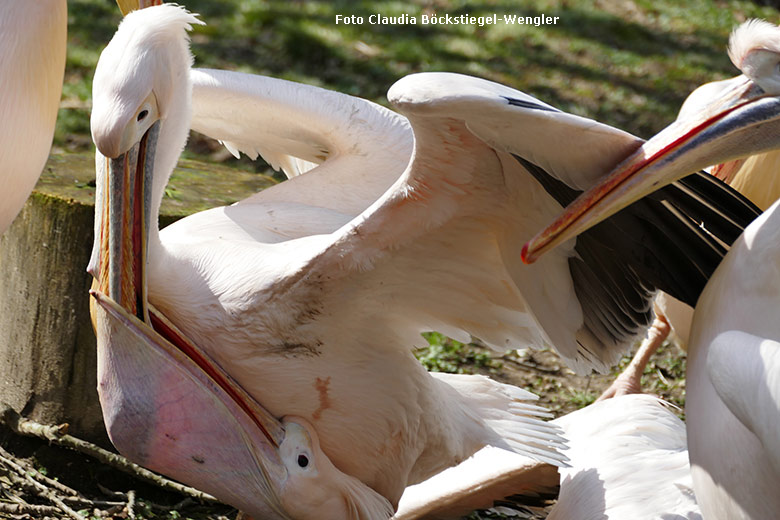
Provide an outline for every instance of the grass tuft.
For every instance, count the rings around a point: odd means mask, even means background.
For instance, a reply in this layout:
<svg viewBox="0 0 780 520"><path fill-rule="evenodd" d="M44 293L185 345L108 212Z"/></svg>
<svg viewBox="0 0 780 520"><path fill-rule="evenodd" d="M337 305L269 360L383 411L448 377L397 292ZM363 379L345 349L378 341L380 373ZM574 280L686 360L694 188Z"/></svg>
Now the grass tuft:
<svg viewBox="0 0 780 520"><path fill-rule="evenodd" d="M474 346L462 343L451 339L438 332L422 333L429 345L416 351L415 355L428 371L464 374L471 374L480 369L500 369L502 365L499 361L495 360L486 352Z"/></svg>

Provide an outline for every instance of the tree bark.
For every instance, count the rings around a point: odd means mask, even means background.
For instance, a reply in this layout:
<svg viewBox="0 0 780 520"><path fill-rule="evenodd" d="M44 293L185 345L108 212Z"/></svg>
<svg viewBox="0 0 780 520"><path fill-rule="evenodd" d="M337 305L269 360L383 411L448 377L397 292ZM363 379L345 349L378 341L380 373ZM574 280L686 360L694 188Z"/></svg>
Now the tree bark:
<svg viewBox="0 0 780 520"><path fill-rule="evenodd" d="M107 442L96 390L96 346L89 315L89 288L92 281L86 270L93 242L94 198L94 155L82 154L51 157L35 190L10 228L0 238L0 399L25 416L45 424L70 423L70 432L102 444ZM172 178L161 212L161 222L167 224L190 213L239 200L273 183L268 177L184 160Z"/></svg>

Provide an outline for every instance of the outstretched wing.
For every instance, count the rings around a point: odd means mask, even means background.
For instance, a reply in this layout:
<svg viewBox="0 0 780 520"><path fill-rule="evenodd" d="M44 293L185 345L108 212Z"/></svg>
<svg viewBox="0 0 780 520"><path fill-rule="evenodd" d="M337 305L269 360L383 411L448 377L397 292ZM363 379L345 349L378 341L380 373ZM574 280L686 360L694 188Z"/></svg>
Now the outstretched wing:
<svg viewBox="0 0 780 520"><path fill-rule="evenodd" d="M543 169L571 188L582 190L588 188L611 168L642 144L642 140L626 132L590 119L563 112L529 95L506 86L473 77L448 73L426 73L407 76L395 84L388 93L388 98L400 110L411 118L416 120L450 118L462 121L473 134L495 149L515 154Z"/></svg>
<svg viewBox="0 0 780 520"><path fill-rule="evenodd" d="M435 329L465 341L474 334L496 349L551 345L577 370L607 370L652 319L651 298L658 287L685 301L694 300L727 249L678 210L678 201L656 200L639 202L639 209L567 244L542 261L527 267L520 262L522 243L550 217L557 214L575 190L566 183L585 186L637 147L641 142L628 134L590 120L562 113L520 92L484 80L453 74L409 75L391 88L388 98L408 116L413 128L416 148L411 162L397 182L361 215L318 244L306 266L277 286L283 291L312 280L328 280L327 306L372 321L391 304L411 343L419 331ZM674 188L677 199L696 200L695 211L711 214L700 201L699 188L686 191ZM549 144L556 135L567 136L557 147ZM669 231L677 238L669 245Z"/></svg>
<svg viewBox="0 0 780 520"><path fill-rule="evenodd" d="M257 194L262 200L275 199L334 209L355 216L381 195L399 177L412 152L412 133L405 118L379 105L360 98L316 87L279 79L238 72L194 68L191 73L193 88L192 129L222 142L235 156L241 151L253 159L260 155L276 169L281 169L295 181L288 186L284 183L267 194ZM317 166L320 174L314 176L300 176Z"/></svg>
<svg viewBox="0 0 780 520"><path fill-rule="evenodd" d="M328 281L325 306L333 314L347 313L356 324L362 318L373 323L391 304L405 341L419 343L418 332L433 329L465 341L473 334L497 349L547 345L555 347L573 368L607 370L652 319L651 300L657 286L687 301L694 300L726 249L666 199L644 202L625 220L617 220L528 267L519 261L523 242L561 209L574 186L586 186L636 148L642 141L609 126L559 111L525 94L484 80L453 74L436 73L407 76L391 88L388 98L408 116L413 128L416 146L411 163L394 185L362 214L325 239L317 239L306 266L276 285L276 295L313 280ZM686 256L668 245L670 229L686 247L706 249L704 253ZM698 187L689 198L697 200Z"/></svg>

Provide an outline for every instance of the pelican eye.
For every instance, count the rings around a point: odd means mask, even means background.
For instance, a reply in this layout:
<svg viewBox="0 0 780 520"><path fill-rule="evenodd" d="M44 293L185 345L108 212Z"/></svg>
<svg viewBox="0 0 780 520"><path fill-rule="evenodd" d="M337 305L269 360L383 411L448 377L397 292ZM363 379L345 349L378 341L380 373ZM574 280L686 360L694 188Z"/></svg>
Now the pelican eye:
<svg viewBox="0 0 780 520"><path fill-rule="evenodd" d="M148 114L148 110L143 110L138 114L137 118L137 122L138 120L139 122L145 118Z"/></svg>
<svg viewBox="0 0 780 520"><path fill-rule="evenodd" d="M300 454L297 459L297 464L298 462L299 467L303 468L307 467L309 463L309 459L306 455Z"/></svg>

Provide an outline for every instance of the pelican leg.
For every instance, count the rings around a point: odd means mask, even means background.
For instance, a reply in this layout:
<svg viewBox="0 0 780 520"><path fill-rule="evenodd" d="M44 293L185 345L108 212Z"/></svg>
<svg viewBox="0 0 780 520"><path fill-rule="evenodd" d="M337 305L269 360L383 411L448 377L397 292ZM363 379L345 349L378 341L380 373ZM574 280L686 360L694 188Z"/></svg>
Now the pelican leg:
<svg viewBox="0 0 780 520"><path fill-rule="evenodd" d="M638 350L627 367L603 393L599 396L598 401L633 393L642 393L641 386L641 378L645 368L651 357L663 343L671 331L671 327L665 315L657 314L652 326L648 329L647 336L642 342Z"/></svg>

